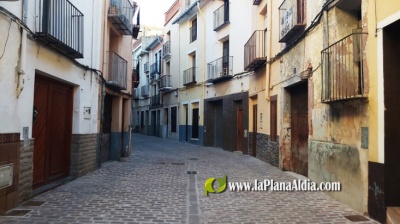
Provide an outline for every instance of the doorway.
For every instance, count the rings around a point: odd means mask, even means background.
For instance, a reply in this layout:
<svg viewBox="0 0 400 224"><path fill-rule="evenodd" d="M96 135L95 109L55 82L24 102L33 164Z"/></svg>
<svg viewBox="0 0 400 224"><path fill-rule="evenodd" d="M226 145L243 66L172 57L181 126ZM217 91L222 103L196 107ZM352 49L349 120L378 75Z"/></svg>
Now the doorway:
<svg viewBox="0 0 400 224"><path fill-rule="evenodd" d="M106 94L106 95L104 99L104 110L103 127L103 131L101 145L101 152L100 150L101 158L101 164L110 160L110 150L111 144L110 146L111 138L111 133L112 113L112 103L113 97L110 95Z"/></svg>
<svg viewBox="0 0 400 224"><path fill-rule="evenodd" d="M243 151L243 110L242 108L238 108L237 111L237 151Z"/></svg>
<svg viewBox="0 0 400 224"><path fill-rule="evenodd" d="M256 157L257 155L257 148L256 150L257 142L257 121L258 123L257 114L258 114L257 111L258 109L257 104L255 105L253 105L253 128L252 133L253 131L252 142L252 148L253 156Z"/></svg>
<svg viewBox="0 0 400 224"><path fill-rule="evenodd" d="M383 33L383 49L384 83L384 105L385 107L384 116L384 183L385 207L400 207L400 196L399 192L400 186L400 151L398 148L400 141L399 135L400 131L400 106L400 97L399 99L400 91L399 85L400 83L400 71L399 67L400 57L400 21L398 21L384 28Z"/></svg>
<svg viewBox="0 0 400 224"><path fill-rule="evenodd" d="M290 87L291 101L291 156L293 171L302 175L308 176L308 82L304 82L291 88Z"/></svg>
<svg viewBox="0 0 400 224"><path fill-rule="evenodd" d="M72 116L73 90L72 86L50 79L36 75L34 91L34 109L38 114L33 120L33 125L32 134L35 139L33 157L33 189L66 177L69 175L70 167L70 152L72 133Z"/></svg>
<svg viewBox="0 0 400 224"><path fill-rule="evenodd" d="M199 135L199 108L194 108L192 111L192 138L194 139L198 139Z"/></svg>

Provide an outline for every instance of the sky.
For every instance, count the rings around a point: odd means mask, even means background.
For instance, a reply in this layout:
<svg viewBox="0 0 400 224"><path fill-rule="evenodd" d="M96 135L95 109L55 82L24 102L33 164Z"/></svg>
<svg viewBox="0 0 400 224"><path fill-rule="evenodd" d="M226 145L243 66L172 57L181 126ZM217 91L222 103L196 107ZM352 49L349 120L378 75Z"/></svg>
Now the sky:
<svg viewBox="0 0 400 224"><path fill-rule="evenodd" d="M163 27L164 23L164 14L172 5L175 1L176 0L133 0L139 5L140 9L140 21L141 25L146 25Z"/></svg>

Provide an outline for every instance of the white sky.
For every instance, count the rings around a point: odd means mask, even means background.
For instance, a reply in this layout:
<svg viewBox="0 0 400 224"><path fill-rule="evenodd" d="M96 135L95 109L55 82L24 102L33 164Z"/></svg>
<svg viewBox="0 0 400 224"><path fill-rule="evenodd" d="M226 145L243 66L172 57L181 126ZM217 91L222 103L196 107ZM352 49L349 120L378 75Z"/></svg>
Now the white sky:
<svg viewBox="0 0 400 224"><path fill-rule="evenodd" d="M176 0L133 0L139 5L140 9L140 21L141 25L146 25L163 27L164 23L164 14L170 7L175 1Z"/></svg>

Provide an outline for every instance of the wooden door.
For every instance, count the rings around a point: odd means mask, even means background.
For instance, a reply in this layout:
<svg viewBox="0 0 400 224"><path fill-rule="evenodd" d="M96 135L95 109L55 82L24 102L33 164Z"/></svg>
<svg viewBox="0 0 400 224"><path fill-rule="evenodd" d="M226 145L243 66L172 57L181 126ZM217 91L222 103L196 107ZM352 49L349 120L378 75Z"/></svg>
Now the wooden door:
<svg viewBox="0 0 400 224"><path fill-rule="evenodd" d="M253 156L256 157L257 149L256 151L257 133L257 121L258 123L257 114L258 114L257 111L257 105L253 105L253 129L252 146Z"/></svg>
<svg viewBox="0 0 400 224"><path fill-rule="evenodd" d="M292 159L294 172L307 176L308 174L308 96L307 83L304 83L291 89L291 157Z"/></svg>
<svg viewBox="0 0 400 224"><path fill-rule="evenodd" d="M193 108L192 115L193 115L192 118L192 138L197 139L198 139L199 135L199 110L200 109L196 108L194 110Z"/></svg>
<svg viewBox="0 0 400 224"><path fill-rule="evenodd" d="M238 108L237 111L237 151L243 151L243 119L242 121L243 114L243 110L242 108Z"/></svg>
<svg viewBox="0 0 400 224"><path fill-rule="evenodd" d="M34 108L37 112L37 116L33 122L33 138L35 138L35 149L33 155L33 186L34 188L68 176L70 168L70 151L72 132L72 87L55 81L37 76L35 80Z"/></svg>

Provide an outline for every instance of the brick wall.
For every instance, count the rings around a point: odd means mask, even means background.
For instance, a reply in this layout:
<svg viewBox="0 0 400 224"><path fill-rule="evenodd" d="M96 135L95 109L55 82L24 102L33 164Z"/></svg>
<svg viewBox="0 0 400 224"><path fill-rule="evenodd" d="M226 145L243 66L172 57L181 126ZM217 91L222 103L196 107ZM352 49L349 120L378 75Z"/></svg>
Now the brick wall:
<svg viewBox="0 0 400 224"><path fill-rule="evenodd" d="M31 197L32 193L33 171L33 156L34 144L34 140L30 140L28 145L24 145L24 144L23 140L20 144L20 149L19 180L19 190L18 188L19 196L19 203L21 203L26 200L27 200Z"/></svg>
<svg viewBox="0 0 400 224"><path fill-rule="evenodd" d="M91 172L97 168L96 158L97 154L96 152L97 144L97 134L72 134L71 151L71 167L70 176L75 178L80 177L87 174L87 173Z"/></svg>

